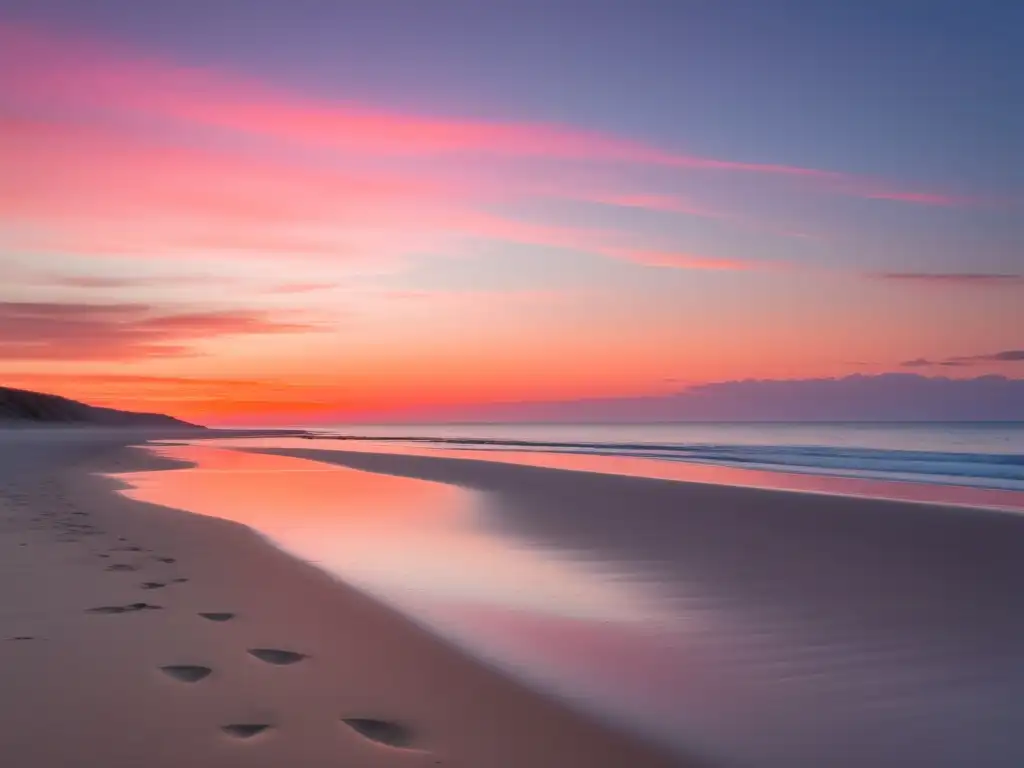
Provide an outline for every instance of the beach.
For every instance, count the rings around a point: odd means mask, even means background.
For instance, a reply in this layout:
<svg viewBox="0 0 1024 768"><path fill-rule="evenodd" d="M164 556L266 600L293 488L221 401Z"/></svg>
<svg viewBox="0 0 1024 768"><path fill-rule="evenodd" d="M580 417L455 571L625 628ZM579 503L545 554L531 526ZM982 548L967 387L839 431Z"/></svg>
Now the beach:
<svg viewBox="0 0 1024 768"><path fill-rule="evenodd" d="M567 467L528 465L498 454L390 449L333 441L223 433L166 441L150 434L27 431L4 439L0 657L5 673L0 754L21 766L109 765L194 766L268 765L641 766L954 768L968 764L1012 768L1024 760L1012 704L1024 689L1019 665L1024 626L1016 607L1024 582L1024 518L1014 511L715 482L669 479L587 470L578 456Z"/></svg>
<svg viewBox="0 0 1024 768"><path fill-rule="evenodd" d="M119 482L98 474L157 468L168 465L126 445L144 436L85 430L13 431L3 434L0 482L0 661L4 683L0 690L0 755L5 765L36 768L90 765L117 767L244 766L662 766L691 764L593 722L471 660L387 608L272 547L250 530L237 524L133 501L115 494Z"/></svg>

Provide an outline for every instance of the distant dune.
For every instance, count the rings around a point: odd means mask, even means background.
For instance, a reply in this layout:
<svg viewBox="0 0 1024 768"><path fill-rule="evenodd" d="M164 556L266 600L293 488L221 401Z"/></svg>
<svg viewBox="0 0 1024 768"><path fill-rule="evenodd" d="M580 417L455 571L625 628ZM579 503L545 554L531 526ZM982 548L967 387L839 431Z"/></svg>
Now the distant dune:
<svg viewBox="0 0 1024 768"><path fill-rule="evenodd" d="M59 396L5 387L0 387L0 426L20 426L32 424L73 424L127 427L202 427L162 414L133 412L93 406Z"/></svg>

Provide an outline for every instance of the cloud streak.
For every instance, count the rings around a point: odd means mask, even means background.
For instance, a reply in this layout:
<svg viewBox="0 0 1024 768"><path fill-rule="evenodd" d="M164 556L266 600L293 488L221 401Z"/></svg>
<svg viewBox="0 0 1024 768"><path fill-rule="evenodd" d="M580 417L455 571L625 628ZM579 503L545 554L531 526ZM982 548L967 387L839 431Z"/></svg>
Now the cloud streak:
<svg viewBox="0 0 1024 768"><path fill-rule="evenodd" d="M634 249L605 249L601 252L612 257L651 267L692 270L715 271L748 271L766 269L772 266L764 262L726 258L722 258L677 252Z"/></svg>
<svg viewBox="0 0 1024 768"><path fill-rule="evenodd" d="M957 205L964 201L935 192L896 189L890 184L832 171L781 164L715 158L670 151L643 142L565 126L510 122L503 123L394 112L364 104L319 100L229 74L179 66L92 41L61 37L24 25L0 24L0 82L8 92L30 101L55 102L145 116L283 142L291 145L353 153L398 156L490 155L646 165L693 170L733 172L804 179L842 194L927 205Z"/></svg>
<svg viewBox="0 0 1024 768"><path fill-rule="evenodd" d="M800 179L843 193L941 205L945 202L927 192L891 193L892 186L836 172L767 163L751 163L675 153L637 141L566 127L513 122L500 123L391 112L367 105L317 100L225 73L182 67L112 45L54 35L26 26L0 23L0 85L8 102L32 118L0 114L0 206L7 240L21 250L134 259L305 259L342 265L347 269L396 269L420 253L464 254L479 239L583 252L648 267L720 272L765 269L767 264L740 258L691 252L687 247L626 232L528 222L495 213L491 203L551 197L741 223L737 217L682 196L567 182L557 163L627 164ZM389 160L455 157L473 159L472 172L462 175L429 164L403 163L399 172ZM67 287L124 288L103 277L81 277ZM183 129L191 140L219 139L208 148L168 142ZM557 162L521 171L519 158ZM138 127L158 127L160 139L139 136ZM298 157L278 150L300 149ZM162 285L182 284L169 276ZM281 287L271 292L304 292Z"/></svg>
<svg viewBox="0 0 1024 768"><path fill-rule="evenodd" d="M998 286L1024 285L1024 275L1013 273L933 273L911 272L888 272L884 273L874 273L868 276L877 279L912 284L931 285Z"/></svg>
<svg viewBox="0 0 1024 768"><path fill-rule="evenodd" d="M267 293L283 295L303 294L333 289L338 287L337 283L317 282L295 282L291 283L284 283L267 288Z"/></svg>
<svg viewBox="0 0 1024 768"><path fill-rule="evenodd" d="M14 237L47 250L133 257L235 255L308 255L358 261L372 251L374 261L398 257L403 247L423 238L395 236L394 227L422 236L441 216L451 219L460 208L455 190L443 189L428 179L304 168L239 153L205 151L146 141L130 136L51 121L0 118L0 207Z"/></svg>
<svg viewBox="0 0 1024 768"><path fill-rule="evenodd" d="M469 186L423 176L334 171L283 164L247 154L175 147L61 123L0 117L0 207L24 246L49 251L132 258L238 259L292 257L358 266L401 263L412 251L457 250L460 239L477 238L575 250L648 265L689 269L741 268L739 261L700 256L685 256L652 248L622 232L526 222L475 209L476 192ZM119 279L81 276L67 278L66 285L77 287L118 287ZM168 278L166 284L180 283L181 278Z"/></svg>
<svg viewBox="0 0 1024 768"><path fill-rule="evenodd" d="M939 366L946 367L959 367L980 364L993 364L1013 362L1024 362L1024 349L1019 350L1007 350L989 354L951 357L939 360L932 360L925 358L918 358L900 363L902 367L918 368Z"/></svg>
<svg viewBox="0 0 1024 768"><path fill-rule="evenodd" d="M192 286L214 282L226 282L221 278L217 278L207 275L165 275L149 277L122 277L79 275L52 275L38 277L38 283L47 286L88 289L130 289L150 287Z"/></svg>
<svg viewBox="0 0 1024 768"><path fill-rule="evenodd" d="M136 303L116 303L102 304L80 303L3 302L0 306L0 357L6 360L127 361L201 354L196 345L201 341L231 336L304 333L320 330L320 326L310 322L274 319L261 312L232 310L219 311L187 312Z"/></svg>

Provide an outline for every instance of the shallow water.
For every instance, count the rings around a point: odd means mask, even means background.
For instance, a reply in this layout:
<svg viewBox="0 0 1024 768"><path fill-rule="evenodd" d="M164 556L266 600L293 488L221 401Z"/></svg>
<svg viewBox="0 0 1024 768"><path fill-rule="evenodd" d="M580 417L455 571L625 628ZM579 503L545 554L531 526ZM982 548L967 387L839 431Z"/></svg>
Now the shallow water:
<svg viewBox="0 0 1024 768"><path fill-rule="evenodd" d="M1024 422L967 423L696 423L612 424L527 424L345 425L317 430L325 434L342 434L370 439L407 440L433 446L484 451L507 450L626 456L672 462L685 462L881 480L891 480L1024 491Z"/></svg>
<svg viewBox="0 0 1024 768"><path fill-rule="evenodd" d="M545 518L565 510L541 510L514 497L286 457L235 452L224 446L350 449L351 443L289 439L211 441L159 448L159 453L198 464L193 469L127 474L131 497L247 523L282 548L388 603L476 655L580 707L670 745L708 756L721 766L946 767L973 765L1001 768L1024 764L1024 741L1018 735L1018 706L1024 694L1024 622L1017 617L1024 588L1024 546L997 536L916 534L883 528L835 548L826 529L775 536L770 520L755 532L722 530L709 510L689 510L689 527L658 530L659 519L640 509L623 509L631 524L623 537L599 530L602 521L547 528ZM631 474L695 471L700 482L787 486L826 482L817 490L882 495L919 486L781 475L713 466L695 467L628 457L495 454L445 450L444 455L599 469ZM921 486L926 494L971 492L1010 507L1020 503L1021 493ZM990 563L978 563L978 546L991 553ZM413 452L438 456L439 451L423 447Z"/></svg>

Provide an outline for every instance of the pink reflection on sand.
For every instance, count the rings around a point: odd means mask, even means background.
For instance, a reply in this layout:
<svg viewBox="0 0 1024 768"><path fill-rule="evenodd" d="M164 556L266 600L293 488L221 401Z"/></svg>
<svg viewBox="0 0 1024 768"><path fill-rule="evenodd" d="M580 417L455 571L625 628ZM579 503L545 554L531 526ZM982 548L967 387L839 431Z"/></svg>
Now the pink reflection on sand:
<svg viewBox="0 0 1024 768"><path fill-rule="evenodd" d="M714 627L713 616L679 610L679 600L670 600L605 564L601 567L550 547L532 548L528 541L480 527L476 521L487 496L449 485L373 473L296 458L229 450L204 443L149 448L160 456L196 465L190 468L121 474L118 478L131 487L120 492L131 498L238 522L255 529L284 550L315 565L386 603L480 659L613 722L625 716L651 737L670 741L678 725L674 700L681 685L706 691L710 700L722 689L721 673L711 681L700 658L690 658L680 647L681 639ZM652 709L660 714L652 719L641 714Z"/></svg>
<svg viewBox="0 0 1024 768"><path fill-rule="evenodd" d="M359 587L401 607L415 610L427 604L476 605L607 622L641 623L666 619L655 599L619 581L613 582L585 564L561 558L549 549L537 550L508 534L483 531L476 523L482 496L450 485L370 473L296 458L233 451L202 444L154 447L164 457L197 465L186 469L130 473L118 476L131 487L122 492L130 498L239 522L256 530L283 549Z"/></svg>
<svg viewBox="0 0 1024 768"><path fill-rule="evenodd" d="M337 439L265 438L245 438L207 441L228 446L389 453L492 461L533 466L680 481L875 498L1024 511L1024 493L1006 490L781 472L686 462L621 456L495 450L439 449L404 443Z"/></svg>
<svg viewBox="0 0 1024 768"><path fill-rule="evenodd" d="M560 616L529 614L492 606L475 605L471 606L442 606L431 610L431 615L444 623L456 626L480 647L489 649L500 659L528 658L548 679L569 678L587 681L588 686L633 702L643 701L665 709L677 704L680 686L705 688L706 676L698 657L689 664L678 637L659 632L655 627L605 623ZM707 685L707 695L721 695L721 682L718 678L713 686Z"/></svg>

